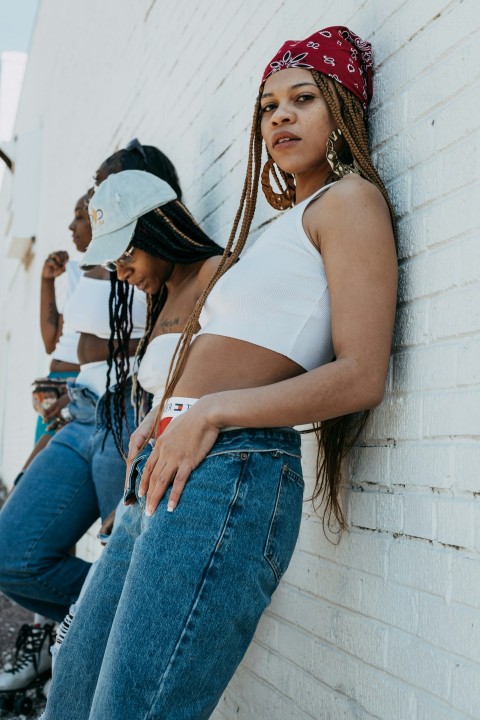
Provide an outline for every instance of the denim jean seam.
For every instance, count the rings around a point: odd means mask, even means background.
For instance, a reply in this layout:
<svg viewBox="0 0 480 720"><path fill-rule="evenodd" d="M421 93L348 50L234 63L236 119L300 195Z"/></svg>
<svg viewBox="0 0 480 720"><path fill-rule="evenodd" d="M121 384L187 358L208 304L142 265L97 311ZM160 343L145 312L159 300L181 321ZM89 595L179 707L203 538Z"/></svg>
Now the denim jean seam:
<svg viewBox="0 0 480 720"><path fill-rule="evenodd" d="M301 453L297 454L292 452L285 451L284 449L275 448L261 449L254 449L251 447L242 448L228 449L223 451L211 452L205 458L229 454L246 453L275 453L275 452L279 455L286 455L300 459L301 459Z"/></svg>
<svg viewBox="0 0 480 720"><path fill-rule="evenodd" d="M289 477L303 492L305 485L302 477L294 471L290 469L288 465L284 464L282 467L281 477L278 486L273 510L263 554L266 561L271 568L278 584L282 577L283 573L273 557L268 557L268 549L271 537L277 516L277 512L282 489L286 478Z"/></svg>
<svg viewBox="0 0 480 720"><path fill-rule="evenodd" d="M288 474L291 480L297 484L304 490L305 488L305 482L302 476L293 470L287 465L284 466L286 474Z"/></svg>
<svg viewBox="0 0 480 720"><path fill-rule="evenodd" d="M62 603L62 604L69 605L76 599L70 595L63 594L56 588L40 577L30 577L30 580L37 585L42 587L46 589ZM50 597L49 602L51 603L53 602Z"/></svg>
<svg viewBox="0 0 480 720"><path fill-rule="evenodd" d="M242 461L242 466L236 484L234 495L228 506L219 536L214 545L214 549L210 554L187 616L183 625L181 632L169 659L168 664L163 674L161 683L154 693L152 701L148 710L145 716L145 720L148 720L151 716L155 702L161 693L172 670L179 651L188 629L205 587L210 571L215 560L233 510L239 494L249 457ZM237 451L231 451L232 454Z"/></svg>
<svg viewBox="0 0 480 720"><path fill-rule="evenodd" d="M50 527L56 523L58 519L71 504L79 493L81 488L79 486L66 504L65 502L59 510L56 515L46 527L44 527L43 532L36 537L31 543L25 556L24 561L20 567L24 576L28 576L31 577L27 569L28 564L37 546ZM41 581L46 587L50 587L47 582ZM86 484L83 482L81 487ZM50 589L55 590L52 586Z"/></svg>

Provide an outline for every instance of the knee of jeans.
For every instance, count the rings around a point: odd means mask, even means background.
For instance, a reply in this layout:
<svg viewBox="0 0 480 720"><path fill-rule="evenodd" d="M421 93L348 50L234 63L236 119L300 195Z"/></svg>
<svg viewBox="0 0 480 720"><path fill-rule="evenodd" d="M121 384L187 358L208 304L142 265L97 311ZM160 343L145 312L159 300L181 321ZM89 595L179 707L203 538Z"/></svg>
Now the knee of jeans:
<svg viewBox="0 0 480 720"><path fill-rule="evenodd" d="M8 523L4 522L0 512L0 546L3 550L0 554L0 591L9 585L9 581L12 577L19 576L22 562L21 549L20 552L15 537L10 528Z"/></svg>
<svg viewBox="0 0 480 720"><path fill-rule="evenodd" d="M51 554L42 552L41 547L32 542L32 537L22 533L17 524L12 524L7 516L1 517L3 513L0 513L0 546L1 550L0 555L0 590L14 592L17 583L40 577L53 568L56 563Z"/></svg>

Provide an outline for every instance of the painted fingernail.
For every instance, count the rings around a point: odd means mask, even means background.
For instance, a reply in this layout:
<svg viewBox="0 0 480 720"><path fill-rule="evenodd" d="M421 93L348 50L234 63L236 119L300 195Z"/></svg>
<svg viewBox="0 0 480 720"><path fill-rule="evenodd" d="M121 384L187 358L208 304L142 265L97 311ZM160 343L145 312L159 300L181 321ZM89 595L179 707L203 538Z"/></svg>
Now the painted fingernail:
<svg viewBox="0 0 480 720"><path fill-rule="evenodd" d="M145 512L145 516L149 517L152 516L153 512L148 508L146 508Z"/></svg>
<svg viewBox="0 0 480 720"><path fill-rule="evenodd" d="M175 506L173 502L169 502L167 506L167 512L173 512L175 508Z"/></svg>

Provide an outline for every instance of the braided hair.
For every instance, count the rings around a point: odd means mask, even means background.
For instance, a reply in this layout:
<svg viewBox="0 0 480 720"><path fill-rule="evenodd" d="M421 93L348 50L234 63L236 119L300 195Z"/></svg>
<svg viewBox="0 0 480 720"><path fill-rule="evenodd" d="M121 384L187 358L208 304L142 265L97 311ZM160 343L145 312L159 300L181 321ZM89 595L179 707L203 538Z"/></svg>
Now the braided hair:
<svg viewBox="0 0 480 720"><path fill-rule="evenodd" d="M262 86L256 99L249 142L247 170L239 206L222 260L197 304L179 340L158 414L160 419L166 399L172 395L185 367L193 335L197 326L201 311L210 292L218 280L237 260L245 245L255 211L261 169L262 139L260 126ZM311 499L316 510L324 502L323 523L332 531L336 520L341 531L346 527L344 515L338 499L338 493L341 481L341 461L357 440L368 418L369 411L359 414L351 414L313 424L311 432L315 432L318 443L317 466L317 480ZM362 177L373 183L381 192L387 203L395 231L395 220L393 208L386 189L372 162L369 149L367 121L360 103L356 97L335 80L327 80L323 74L311 70L316 83L344 136L347 146L345 159L355 161ZM288 186L289 174L280 170L280 174ZM330 81L338 95L340 103L338 107Z"/></svg>
<svg viewBox="0 0 480 720"><path fill-rule="evenodd" d="M141 170L153 174L162 179L170 185L175 192L180 201L182 198L182 192L176 170L170 159L160 150L156 146L143 145L135 138L128 144L126 148L115 152L102 163L106 168L107 176L116 173L126 170Z"/></svg>
<svg viewBox="0 0 480 720"><path fill-rule="evenodd" d="M167 262L184 265L192 264L223 253L223 248L213 241L200 227L181 201L174 200L141 216L138 220L130 245ZM117 448L124 457L122 430L126 417L126 389L130 372L131 363L129 345L133 325L132 316L134 289L127 283L119 280L115 271L111 273L110 315L109 368L108 368L105 412L106 416L106 434L111 430ZM167 299L167 289L163 285L157 294L147 295L147 315L145 333L137 347L134 360L134 368L138 367L145 353L149 340L157 319ZM132 399L135 410L136 420L148 408L147 395L140 386L134 373L132 384ZM110 379L112 366L115 370L115 387L110 391Z"/></svg>
<svg viewBox="0 0 480 720"><path fill-rule="evenodd" d="M129 343L133 325L132 320L133 292L126 283L119 280L115 271L110 275L111 287L109 299L110 336L108 345L109 349L106 391L105 396L106 431L104 441L111 430L117 448L122 455L122 427L126 414L125 394L128 382L130 367ZM182 192L176 170L170 159L157 147L141 144L135 137L126 147L110 155L102 164L104 168L104 179L111 174L134 169L150 172L169 184L181 200ZM138 403L135 391L137 384L134 376L132 399L138 416ZM149 323L149 311L155 311L157 303L152 301L147 307L147 328ZM115 390L111 393L110 388L112 368L115 372ZM150 333L155 322L155 316Z"/></svg>

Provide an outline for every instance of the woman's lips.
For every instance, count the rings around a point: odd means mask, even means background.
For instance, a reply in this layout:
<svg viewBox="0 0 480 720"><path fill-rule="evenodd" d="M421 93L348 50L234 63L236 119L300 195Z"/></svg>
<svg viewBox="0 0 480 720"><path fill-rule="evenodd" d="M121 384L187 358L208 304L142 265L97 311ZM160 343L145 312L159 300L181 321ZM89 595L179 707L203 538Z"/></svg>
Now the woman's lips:
<svg viewBox="0 0 480 720"><path fill-rule="evenodd" d="M287 132L279 133L273 137L272 146L275 150L280 149L283 147L289 147L298 142L300 138L292 133Z"/></svg>

